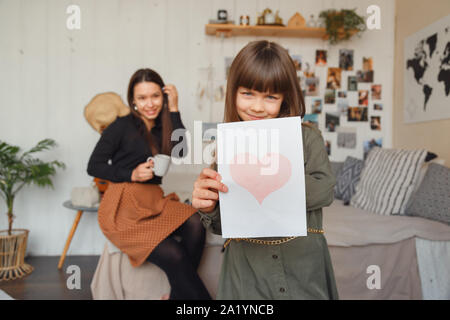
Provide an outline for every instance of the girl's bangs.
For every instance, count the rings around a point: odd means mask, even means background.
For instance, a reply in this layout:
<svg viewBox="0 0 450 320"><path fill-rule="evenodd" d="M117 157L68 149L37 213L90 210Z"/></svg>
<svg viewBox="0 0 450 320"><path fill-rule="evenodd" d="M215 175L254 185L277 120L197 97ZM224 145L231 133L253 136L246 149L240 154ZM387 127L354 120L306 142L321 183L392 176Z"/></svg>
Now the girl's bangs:
<svg viewBox="0 0 450 320"><path fill-rule="evenodd" d="M243 87L261 92L278 93L284 93L289 91L290 88L289 75L283 72L284 68L281 61L278 57L260 55L244 64L246 66L241 69L237 78L237 87L241 86Z"/></svg>

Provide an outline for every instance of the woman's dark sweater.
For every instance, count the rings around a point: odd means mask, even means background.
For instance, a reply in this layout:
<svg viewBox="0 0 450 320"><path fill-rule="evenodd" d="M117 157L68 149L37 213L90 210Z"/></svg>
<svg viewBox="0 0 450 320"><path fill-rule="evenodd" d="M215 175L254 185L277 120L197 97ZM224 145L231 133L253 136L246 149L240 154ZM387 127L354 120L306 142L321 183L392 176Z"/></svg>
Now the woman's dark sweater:
<svg viewBox="0 0 450 320"><path fill-rule="evenodd" d="M119 117L104 130L90 157L87 170L88 174L95 177L113 182L131 182L132 171L140 164L146 161L148 157L153 156L150 148L146 139L140 134L131 114L123 117ZM151 129L152 141L157 144L159 151L162 143L162 126L159 117L155 120L155 126ZM180 112L170 112L173 130L180 129L185 129L180 116ZM152 179L148 180L143 183L161 184L162 178L155 175ZM174 141L173 145L177 144L181 141L186 142L184 134L179 141ZM181 154L176 157L184 156Z"/></svg>

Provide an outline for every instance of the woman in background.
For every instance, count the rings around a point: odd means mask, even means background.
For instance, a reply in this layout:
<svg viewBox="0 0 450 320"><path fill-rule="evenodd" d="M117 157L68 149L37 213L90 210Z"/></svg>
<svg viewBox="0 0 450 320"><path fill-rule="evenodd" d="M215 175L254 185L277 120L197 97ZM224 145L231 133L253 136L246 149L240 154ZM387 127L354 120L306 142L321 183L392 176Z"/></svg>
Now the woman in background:
<svg viewBox="0 0 450 320"><path fill-rule="evenodd" d="M134 73L129 82L127 98L131 112L128 116L118 118L104 130L90 158L87 171L89 175L110 181L99 208L98 217L99 224L106 237L123 252L127 254L133 267L137 267L147 260L160 267L167 275L171 288L170 299L210 299L210 295L198 275L197 270L202 254L205 238L205 231L195 208L180 202L175 193L165 196L160 186L162 178L154 175L153 169L154 163L146 159L157 154L171 155L174 142L170 140L173 130L184 128L178 109L178 94L174 85L165 85L159 74L150 69L140 69ZM182 241L177 241L173 236L179 236ZM184 156L177 153L176 157Z"/></svg>

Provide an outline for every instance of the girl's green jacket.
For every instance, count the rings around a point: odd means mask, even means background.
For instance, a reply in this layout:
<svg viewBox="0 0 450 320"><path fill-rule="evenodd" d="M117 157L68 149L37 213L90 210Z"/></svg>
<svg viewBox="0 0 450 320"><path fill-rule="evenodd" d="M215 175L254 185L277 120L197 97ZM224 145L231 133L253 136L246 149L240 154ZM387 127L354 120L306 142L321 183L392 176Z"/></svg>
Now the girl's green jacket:
<svg viewBox="0 0 450 320"><path fill-rule="evenodd" d="M231 241L225 250L219 281L218 293L216 298L220 300L227 299L339 299L331 260L326 239L323 233L308 233L307 237L298 237L282 244L274 245L260 244L243 241ZM307 228L322 229L322 207L329 206L334 199L334 188L336 179L332 171L322 136L320 131L314 127L302 124L307 217ZM221 234L220 208L218 204L212 213L199 212L205 227L215 234ZM266 240L273 240L278 238L262 238ZM217 165L213 168L217 171Z"/></svg>

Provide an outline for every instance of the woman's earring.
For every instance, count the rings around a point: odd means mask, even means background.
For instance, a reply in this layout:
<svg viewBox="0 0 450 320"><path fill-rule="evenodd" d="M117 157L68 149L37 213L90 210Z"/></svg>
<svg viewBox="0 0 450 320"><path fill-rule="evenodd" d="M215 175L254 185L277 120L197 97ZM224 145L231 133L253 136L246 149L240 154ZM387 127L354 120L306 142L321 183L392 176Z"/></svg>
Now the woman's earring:
<svg viewBox="0 0 450 320"><path fill-rule="evenodd" d="M136 105L134 105L134 110L136 110L137 112L138 109Z"/></svg>

